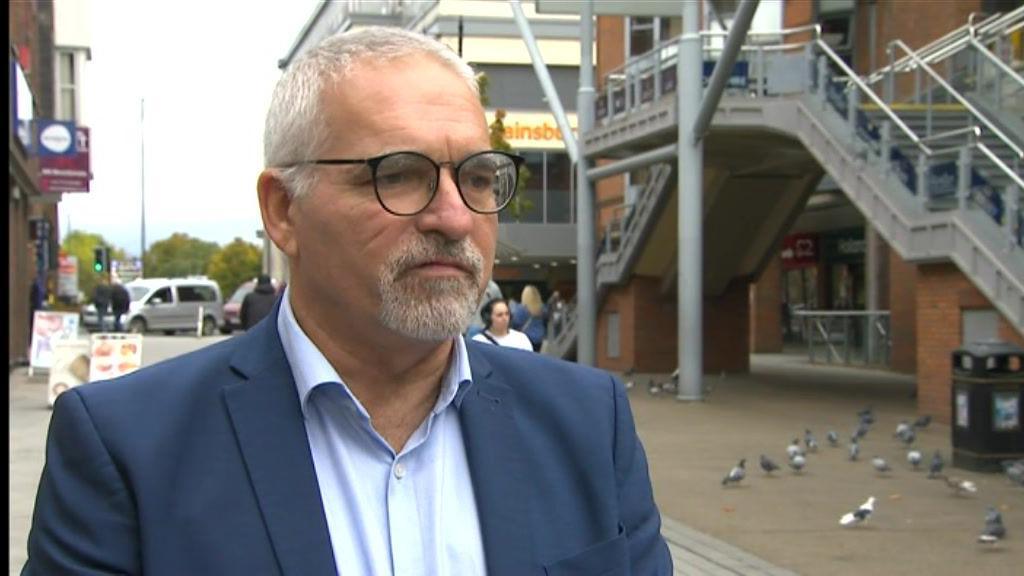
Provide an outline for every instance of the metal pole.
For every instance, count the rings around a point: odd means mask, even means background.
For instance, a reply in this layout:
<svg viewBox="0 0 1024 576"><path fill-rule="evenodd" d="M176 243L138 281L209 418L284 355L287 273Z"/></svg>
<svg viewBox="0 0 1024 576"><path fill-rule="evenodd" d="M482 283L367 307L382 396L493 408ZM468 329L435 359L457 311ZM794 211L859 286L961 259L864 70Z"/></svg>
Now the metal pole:
<svg viewBox="0 0 1024 576"><path fill-rule="evenodd" d="M141 154L140 169L141 174L140 179L141 229L141 251L140 260L141 264L140 277L145 277L145 271L146 240L145 225L146 221L145 212L145 152L144 143L145 139L144 124L144 98L142 97L140 105L140 133L141 137L140 150Z"/></svg>
<svg viewBox="0 0 1024 576"><path fill-rule="evenodd" d="M867 317L865 349L865 364L872 364L874 360L874 354L876 343L876 336L873 327L873 313L879 309L878 261L879 237L872 224L869 220L864 227L866 239L865 274L867 308L870 312Z"/></svg>
<svg viewBox="0 0 1024 576"><path fill-rule="evenodd" d="M685 2L682 11L683 33L680 40L677 62L678 174L677 192L678 196L678 302L677 313L679 386L676 399L684 401L702 401L703 346L702 337L702 195L703 141L694 137L700 107L702 87L702 51L699 33L700 9L698 2Z"/></svg>
<svg viewBox="0 0 1024 576"><path fill-rule="evenodd" d="M567 150L573 149L577 150L575 158L577 169L577 203L578 207L577 222L577 363L592 366L596 364L596 320L597 314L595 260L595 216L594 199L590 182L587 177L588 163L585 156L582 135L593 130L594 106L595 101L593 59L592 54L594 30L593 19L593 0L585 0L581 10L581 38L580 79L577 98L578 129L580 136L576 140L574 149L567 139ZM571 138L571 133L563 129L563 137ZM556 98L549 98L549 105L558 102ZM518 5L518 1L513 1L514 12ZM534 57L535 69L538 59Z"/></svg>
<svg viewBox="0 0 1024 576"><path fill-rule="evenodd" d="M678 143L672 143L620 160L590 169L585 173L588 179L596 181L623 173L627 173L656 163L669 161L677 155Z"/></svg>
<svg viewBox="0 0 1024 576"><path fill-rule="evenodd" d="M693 125L693 138L698 139L702 138L708 127L719 102L722 93L732 73L733 68L759 2L759 0L743 0L731 25L727 39L721 55L711 75L707 91L701 103L698 91L699 112ZM699 33L699 20L697 20L693 34ZM698 42L697 57L702 57ZM684 15L684 34L687 28ZM698 62L701 66L698 70L702 74L702 62ZM679 77L679 84L683 83L682 77ZM688 8L684 5L684 14ZM698 88L702 82L697 82Z"/></svg>
<svg viewBox="0 0 1024 576"><path fill-rule="evenodd" d="M524 13L519 0L511 0L510 4L522 37L530 55L535 72L549 106L562 135L566 151L572 163L578 163L583 154L578 153L578 148L560 99L557 93ZM590 81L586 86L591 104L594 100L593 91L593 71L591 67L592 57L588 56L592 53L592 45L585 45L581 39L581 58L585 52L588 57L587 65ZM581 82L577 99L584 93L584 63L581 59L580 73ZM578 108L577 116L579 133L584 134L582 119L584 113ZM591 39L593 35L593 27L592 23L582 23L583 33L589 30ZM588 114L593 117L592 103ZM585 11L591 0L585 3Z"/></svg>

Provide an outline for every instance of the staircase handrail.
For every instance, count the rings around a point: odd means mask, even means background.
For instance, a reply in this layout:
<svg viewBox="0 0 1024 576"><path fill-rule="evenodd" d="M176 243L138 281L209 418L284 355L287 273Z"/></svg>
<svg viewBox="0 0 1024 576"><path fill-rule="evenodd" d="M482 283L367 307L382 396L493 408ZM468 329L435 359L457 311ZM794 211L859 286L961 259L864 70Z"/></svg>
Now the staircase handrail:
<svg viewBox="0 0 1024 576"><path fill-rule="evenodd" d="M994 134L1017 155L1019 159L1024 159L1024 151L1011 140L1006 135L944 79L937 73L900 39L896 39L889 42L888 47L895 46L906 52L928 75L942 87L990 131Z"/></svg>
<svg viewBox="0 0 1024 576"><path fill-rule="evenodd" d="M976 50L1005 74L1024 87L1024 78L1014 70L1001 59L991 53L992 52L973 37L969 39L969 44L973 46Z"/></svg>
<svg viewBox="0 0 1024 576"><path fill-rule="evenodd" d="M976 126L967 126L969 127L958 128L939 133L937 133L921 138L921 142L932 142L965 134L973 133L976 139L981 136L981 129Z"/></svg>
<svg viewBox="0 0 1024 576"><path fill-rule="evenodd" d="M971 144L977 148L1020 188L1024 191L1024 180L1001 159L987 146L982 141L976 141Z"/></svg>
<svg viewBox="0 0 1024 576"><path fill-rule="evenodd" d="M885 115L925 154L930 155L931 150L899 117L833 50L827 43L819 38L814 41L815 45L819 48L845 73L847 82L855 85L874 102Z"/></svg>
<svg viewBox="0 0 1024 576"><path fill-rule="evenodd" d="M1024 6L1010 12L988 15L985 20L975 25L972 17L983 14L975 12L970 15L967 23L953 30L939 38L922 46L916 52L921 59L927 62L941 60L964 48L968 44L968 40L972 38L984 37L994 32L1005 32L1001 28L1015 23L1014 29L1024 24ZM870 73L866 78L866 82L871 85L881 80L884 76L892 71L904 71L910 67L912 59L908 56L896 60L889 64Z"/></svg>
<svg viewBox="0 0 1024 576"><path fill-rule="evenodd" d="M604 86L613 81L622 81L628 76L627 72L650 60L653 53L676 46L683 35L677 35L660 42L644 53L630 57L620 65L610 70L603 75L605 82ZM815 38L820 37L820 24L809 24L796 27L774 30L752 31L747 33L747 38L762 36L786 36L806 32L813 32ZM770 45L752 44L744 43L742 50L784 50L805 47L806 42L795 43ZM705 30L698 33L703 38L720 36L724 37L728 36L728 31L715 31ZM664 61L670 61L674 55L664 59Z"/></svg>
<svg viewBox="0 0 1024 576"><path fill-rule="evenodd" d="M979 15L984 16L984 14L979 12L972 12L968 17L968 31L971 38L977 37L979 29L981 35L988 35L994 33L1005 33L1020 26L1024 19L1024 5L1005 13L997 13L990 18L975 26L973 23L974 16ZM1021 21L1016 19L1021 17Z"/></svg>

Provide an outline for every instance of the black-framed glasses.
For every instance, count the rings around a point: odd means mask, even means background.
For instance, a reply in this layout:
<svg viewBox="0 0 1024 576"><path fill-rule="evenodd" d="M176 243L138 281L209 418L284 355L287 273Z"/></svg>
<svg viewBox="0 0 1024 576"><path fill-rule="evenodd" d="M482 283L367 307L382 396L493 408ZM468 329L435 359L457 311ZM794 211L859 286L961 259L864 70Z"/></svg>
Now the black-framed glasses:
<svg viewBox="0 0 1024 576"><path fill-rule="evenodd" d="M390 213L401 216L412 216L426 209L436 194L442 165L451 165L456 186L463 201L470 210L483 214L494 214L506 207L514 196L517 187L519 168L525 161L522 157L501 151L487 150L470 155L458 163L446 162L439 163L421 153L410 151L401 151L365 159L321 159L309 161L304 163L319 165L347 165L364 164L369 167L377 199L383 208Z"/></svg>

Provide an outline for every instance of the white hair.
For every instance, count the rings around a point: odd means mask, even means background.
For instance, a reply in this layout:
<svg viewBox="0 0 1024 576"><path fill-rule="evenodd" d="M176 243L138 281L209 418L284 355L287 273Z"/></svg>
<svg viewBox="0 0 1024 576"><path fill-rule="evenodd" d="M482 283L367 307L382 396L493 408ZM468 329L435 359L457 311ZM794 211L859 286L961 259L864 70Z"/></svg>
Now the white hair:
<svg viewBox="0 0 1024 576"><path fill-rule="evenodd" d="M266 168L278 168L282 181L292 197L303 196L315 185L315 171L300 162L314 160L324 146L329 135L324 119L322 93L328 83L345 77L356 63L380 63L415 55L430 55L463 78L474 94L480 94L473 69L445 44L424 35L398 28L374 26L332 35L302 55L286 69L276 85L266 119L264 137L264 160Z"/></svg>

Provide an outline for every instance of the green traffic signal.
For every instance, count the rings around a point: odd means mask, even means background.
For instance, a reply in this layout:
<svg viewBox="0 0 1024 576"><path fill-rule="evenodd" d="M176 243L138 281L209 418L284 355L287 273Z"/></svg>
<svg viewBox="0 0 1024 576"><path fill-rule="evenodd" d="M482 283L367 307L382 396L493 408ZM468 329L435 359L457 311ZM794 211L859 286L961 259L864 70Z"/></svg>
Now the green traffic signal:
<svg viewBox="0 0 1024 576"><path fill-rule="evenodd" d="M101 272L103 271L103 267L101 263L97 262L98 263L94 263L94 270L97 272Z"/></svg>

